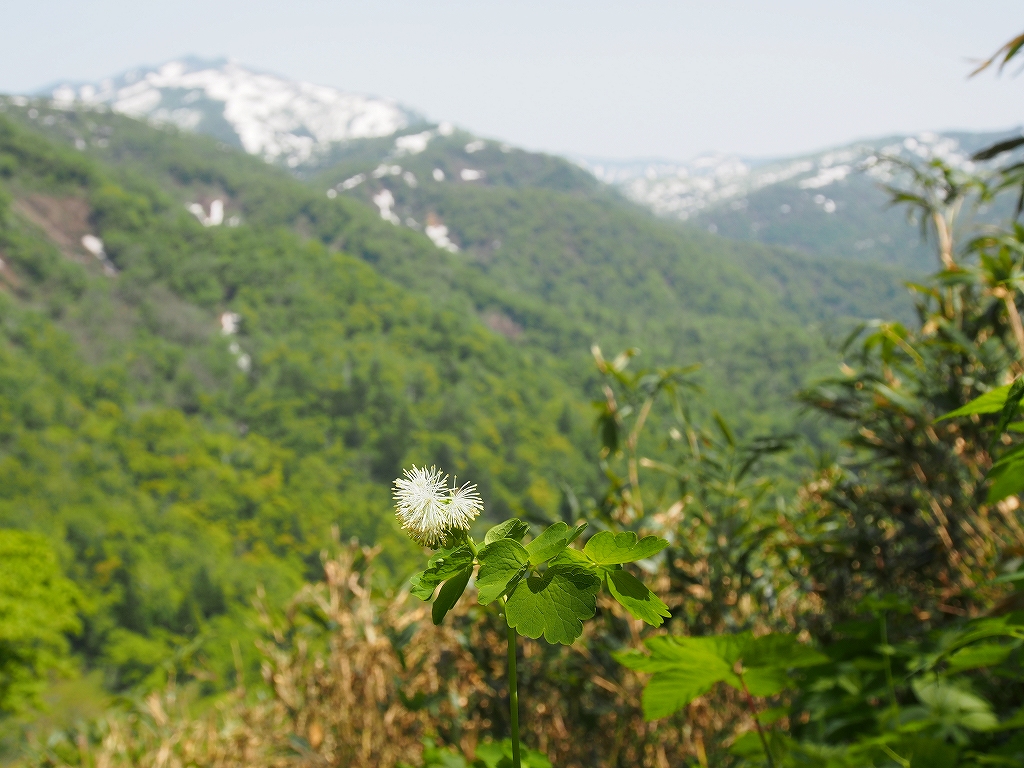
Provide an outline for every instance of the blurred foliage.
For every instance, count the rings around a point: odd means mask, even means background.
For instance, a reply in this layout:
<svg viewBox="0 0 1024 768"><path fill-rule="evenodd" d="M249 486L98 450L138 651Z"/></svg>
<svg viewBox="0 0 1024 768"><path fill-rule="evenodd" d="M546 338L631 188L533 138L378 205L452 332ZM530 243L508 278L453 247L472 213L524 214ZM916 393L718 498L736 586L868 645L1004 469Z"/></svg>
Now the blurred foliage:
<svg viewBox="0 0 1024 768"><path fill-rule="evenodd" d="M695 756L701 764L792 766L1018 765L1023 757L1020 718L1024 592L1005 585L1020 585L1024 535L1018 494L1023 486L1018 423L1024 338L1019 314L1024 230L1016 222L959 232L960 210L993 199L1007 188L999 173L978 176L935 160L908 170L909 187L890 189L895 203L910 206L935 247L939 273L911 287L919 323L873 322L855 330L845 344L841 375L818 383L801 395L808 405L847 426L844 451L821 459L821 469L795 495L771 508L761 502L757 483L743 483L757 448L742 449L722 419L717 424L731 462L713 458L697 493L681 482L648 517L648 530L677 527L696 499L740 497L739 504L720 506L714 518L693 517L696 531L738 519L749 527L720 528L719 549L706 549L700 565L733 589L733 600L717 594L701 622L679 625L674 636L647 639L648 655L634 651L616 656L630 667L652 674L645 691L645 711L653 719L681 710L722 682L736 688L747 708L746 717L735 716L734 734ZM755 580L732 578L748 557L757 558L770 586L791 597L759 615L748 606L763 604L764 594L740 589ZM611 506L623 521L638 520L640 481L654 497L650 476L612 482ZM677 406L657 427L695 455L701 443L685 431L686 413ZM686 461L639 460L649 471L686 481ZM642 390L643 377L614 376L617 384ZM712 623L718 634L702 637L701 623ZM605 438L605 455L616 454L616 442ZM753 547L744 547L746 530L756 532ZM628 451L619 450L619 463L630 463ZM751 625L757 637L734 631ZM777 633L787 624L799 634Z"/></svg>
<svg viewBox="0 0 1024 768"><path fill-rule="evenodd" d="M16 531L0 530L0 713L8 714L22 710L28 705L38 703L38 696L53 669L68 672L70 667L68 634L77 632L81 627L77 613L82 601L81 594L72 582L64 576L49 544L42 536Z"/></svg>

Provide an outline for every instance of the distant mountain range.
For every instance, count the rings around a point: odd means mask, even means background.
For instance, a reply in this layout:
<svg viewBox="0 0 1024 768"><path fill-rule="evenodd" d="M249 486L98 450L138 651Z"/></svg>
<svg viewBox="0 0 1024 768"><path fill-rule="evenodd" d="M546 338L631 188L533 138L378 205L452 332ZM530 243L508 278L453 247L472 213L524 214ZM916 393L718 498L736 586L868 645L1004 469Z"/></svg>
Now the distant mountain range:
<svg viewBox="0 0 1024 768"><path fill-rule="evenodd" d="M890 209L883 185L897 180L890 165L879 160L890 157L917 163L938 159L963 170L974 170L973 153L1021 130L1010 131L982 133L951 132L898 135L866 140L793 158L777 159L753 159L727 154L706 154L684 163L662 160L621 161L593 158L574 158L601 180L621 190L628 197L660 215L686 221L730 237L798 248L806 252L846 259L892 263L916 269L933 268L933 249L921 243L919 230L907 226L904 211Z"/></svg>
<svg viewBox="0 0 1024 768"><path fill-rule="evenodd" d="M334 88L289 80L272 74L260 73L229 60L206 60L188 57L151 68L138 68L98 83L61 83L44 89L58 105L79 103L108 106L116 112L211 135L270 161L284 161L290 168L312 160L316 153L339 141L390 135L421 118L389 99L344 92Z"/></svg>
<svg viewBox="0 0 1024 768"><path fill-rule="evenodd" d="M971 169L970 154L1018 130L993 133L929 132L865 140L793 158L755 159L726 154L707 154L686 162L666 160L627 161L582 157L571 159L598 179L658 215L679 220L728 237L790 247L812 254L847 260L892 264L918 271L932 268L932 251L906 221L903 211L890 209L881 184L892 180L892 170L878 159L887 155L920 162L938 158L962 168ZM188 57L155 67L136 69L97 83L60 83L40 91L59 105L86 104L208 135L311 177L324 168L349 168L353 174L332 193L349 193L365 178L407 174L398 159L422 152L434 138L452 136L451 124L429 125L420 115L390 99L362 95L261 73L227 60L206 60ZM511 148L460 132L458 150L446 175L440 164L435 170L448 182L499 183L471 161L473 153L488 147ZM402 222L392 196L373 199L385 218ZM441 228L427 223L427 229L445 249L458 247Z"/></svg>

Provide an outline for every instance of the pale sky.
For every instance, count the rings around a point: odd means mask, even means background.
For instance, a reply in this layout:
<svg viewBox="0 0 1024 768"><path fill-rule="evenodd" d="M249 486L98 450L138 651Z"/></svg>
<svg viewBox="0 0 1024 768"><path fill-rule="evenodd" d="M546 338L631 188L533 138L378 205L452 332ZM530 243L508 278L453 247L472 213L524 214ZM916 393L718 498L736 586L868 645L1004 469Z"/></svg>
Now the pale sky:
<svg viewBox="0 0 1024 768"><path fill-rule="evenodd" d="M293 0L286 2L179 0L172 2L105 0L8 0L0 24L0 92L28 93L57 80L95 80L134 67L188 55L234 58L257 69L344 89L392 97L435 120L448 120L477 133L533 149L614 158L649 157L683 159L711 150L754 156L790 155L874 135L925 130L1006 128L1024 123L1024 77L983 75L968 81L971 60L985 57L1024 28L1024 4L1020 0L806 1L599 2L451 0L447 2L379 0L372 2Z"/></svg>

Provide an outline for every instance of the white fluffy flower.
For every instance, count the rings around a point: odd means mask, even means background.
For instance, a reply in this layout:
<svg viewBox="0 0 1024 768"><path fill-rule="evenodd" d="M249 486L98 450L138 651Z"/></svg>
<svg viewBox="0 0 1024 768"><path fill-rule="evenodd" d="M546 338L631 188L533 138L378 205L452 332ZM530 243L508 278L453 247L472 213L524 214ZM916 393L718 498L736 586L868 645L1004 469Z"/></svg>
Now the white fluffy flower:
<svg viewBox="0 0 1024 768"><path fill-rule="evenodd" d="M442 543L453 530L468 530L472 522L482 511L482 501L473 485L449 489L447 485L448 477L434 467L428 469L414 467L410 470L405 470L404 477L396 480L394 484L394 497L397 515L402 527L414 541L424 546L434 547Z"/></svg>
<svg viewBox="0 0 1024 768"><path fill-rule="evenodd" d="M461 487L452 489L449 494L447 509L451 527L468 530L472 522L481 512L483 508L483 502L478 493L475 485L467 484Z"/></svg>

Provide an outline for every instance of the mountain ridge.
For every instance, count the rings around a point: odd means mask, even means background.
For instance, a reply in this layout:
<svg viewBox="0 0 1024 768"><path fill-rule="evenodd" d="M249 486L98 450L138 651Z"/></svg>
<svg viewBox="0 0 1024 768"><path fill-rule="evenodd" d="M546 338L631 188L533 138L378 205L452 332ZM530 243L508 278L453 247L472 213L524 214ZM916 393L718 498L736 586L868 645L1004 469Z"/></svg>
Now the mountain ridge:
<svg viewBox="0 0 1024 768"><path fill-rule="evenodd" d="M116 112L214 135L251 153L295 167L309 160L332 143L349 139L387 136L411 124L422 122L421 117L392 99L365 95L291 79L251 68L229 59L204 59L189 56L151 67L137 67L97 82L59 82L40 90L59 106L108 106Z"/></svg>
<svg viewBox="0 0 1024 768"><path fill-rule="evenodd" d="M901 171L889 161L924 164L938 160L964 172L983 171L992 164L972 162L974 152L1020 132L1021 128L992 132L945 131L875 137L785 158L749 158L727 153L707 153L685 162L657 159L617 161L608 159L577 157L575 161L630 199L664 217L675 219L734 238L792 247L802 251L847 260L899 264L921 272L934 267L932 254L915 229L905 225L903 212L889 209L889 197L881 185L901 182ZM979 211L983 221L987 211Z"/></svg>
<svg viewBox="0 0 1024 768"><path fill-rule="evenodd" d="M1021 129L994 132L932 131L867 138L785 158L749 158L729 153L705 153L687 161L650 159L615 160L569 155L564 158L606 186L658 215L737 239L787 247L809 254L847 261L895 265L919 273L933 268L932 255L914 228L905 226L903 212L891 210L881 185L897 177L883 157L923 163L936 158L968 171L974 166L969 157L978 149ZM39 91L58 106L105 106L137 118L177 125L181 129L207 134L312 179L329 168L348 166L351 172L327 194L347 193L367 178L397 175L415 185L401 159L423 153L431 142L457 135L458 148L449 140L448 161L425 171L446 180L483 185L538 183L507 175L486 177L469 156L490 147L531 157L555 156L515 149L504 141L482 138L444 122L432 123L391 99L363 96L265 73L230 60L185 57L154 67L140 67L96 83L57 84ZM443 223L416 222L444 248L458 248ZM397 216L393 189L374 202L385 217ZM548 172L564 188L572 172L550 166ZM572 183L582 188L588 185L577 177Z"/></svg>

